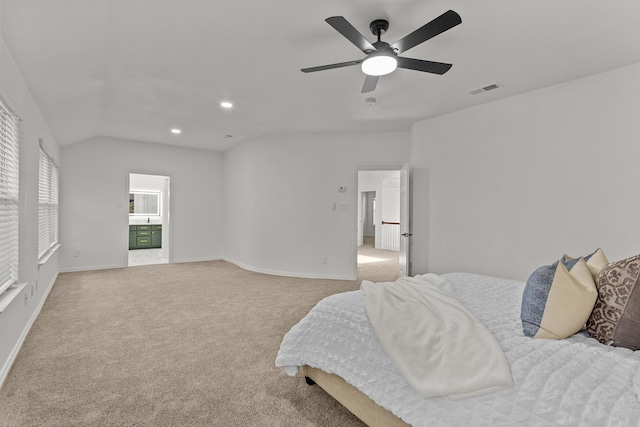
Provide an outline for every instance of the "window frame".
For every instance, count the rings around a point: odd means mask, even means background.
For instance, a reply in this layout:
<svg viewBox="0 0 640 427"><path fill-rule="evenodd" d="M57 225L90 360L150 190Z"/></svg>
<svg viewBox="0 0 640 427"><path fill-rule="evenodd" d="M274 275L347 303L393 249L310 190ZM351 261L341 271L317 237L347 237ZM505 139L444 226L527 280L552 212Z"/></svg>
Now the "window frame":
<svg viewBox="0 0 640 427"><path fill-rule="evenodd" d="M38 181L39 185L38 198L38 256L39 264L44 263L59 246L59 169L54 160L47 152L44 147L43 141L41 138L39 153L39 176Z"/></svg>
<svg viewBox="0 0 640 427"><path fill-rule="evenodd" d="M20 140L19 123L19 118L0 97L0 297L13 286L18 284L19 240L19 144Z"/></svg>

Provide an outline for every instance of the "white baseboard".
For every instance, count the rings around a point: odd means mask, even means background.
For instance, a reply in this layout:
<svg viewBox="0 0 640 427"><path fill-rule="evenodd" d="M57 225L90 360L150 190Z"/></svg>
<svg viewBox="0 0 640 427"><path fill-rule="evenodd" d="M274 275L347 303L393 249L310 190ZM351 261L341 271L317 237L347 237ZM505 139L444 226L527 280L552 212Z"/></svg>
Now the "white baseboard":
<svg viewBox="0 0 640 427"><path fill-rule="evenodd" d="M88 266L69 268L61 268L60 273L87 271L101 270L110 269L125 268L130 266L119 264L107 265ZM219 260L223 259L219 257L217 258L202 258L180 259L174 259L168 264L179 263L202 262Z"/></svg>
<svg viewBox="0 0 640 427"><path fill-rule="evenodd" d="M46 300L59 274L56 274L45 290L34 312L22 332L18 340L1 370L0 371L0 388L2 387L15 360L31 328L33 324L39 315Z"/></svg>
<svg viewBox="0 0 640 427"><path fill-rule="evenodd" d="M220 257L216 257L214 258L198 258L178 259L173 259L171 263L186 263L197 262L218 261L223 259Z"/></svg>
<svg viewBox="0 0 640 427"><path fill-rule="evenodd" d="M104 265L92 266L88 266L69 268L62 268L58 271L61 273L74 272L84 271L101 270L107 269L124 268L128 266L120 264L116 265L115 264L113 265Z"/></svg>

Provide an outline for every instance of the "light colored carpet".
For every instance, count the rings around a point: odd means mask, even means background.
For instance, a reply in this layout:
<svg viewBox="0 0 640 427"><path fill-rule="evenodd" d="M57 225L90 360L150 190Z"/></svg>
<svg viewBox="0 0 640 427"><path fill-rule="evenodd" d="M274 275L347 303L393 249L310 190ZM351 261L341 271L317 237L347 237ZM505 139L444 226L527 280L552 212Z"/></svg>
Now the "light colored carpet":
<svg viewBox="0 0 640 427"><path fill-rule="evenodd" d="M361 280L365 279L375 281L391 281L396 280L399 276L399 252L386 250L374 249L373 237L367 237L365 236L363 240L364 244L358 248L358 279Z"/></svg>
<svg viewBox="0 0 640 427"><path fill-rule="evenodd" d="M361 265L358 270L359 281L303 279L265 275L247 271L222 261L181 264L170 264L61 274L23 346L0 392L0 426L363 426L361 422L316 386L307 386L300 376L291 379L273 365L282 337L314 304L325 296L358 288L361 279L392 280L397 276L397 253L385 253L371 250L368 256L388 259Z"/></svg>

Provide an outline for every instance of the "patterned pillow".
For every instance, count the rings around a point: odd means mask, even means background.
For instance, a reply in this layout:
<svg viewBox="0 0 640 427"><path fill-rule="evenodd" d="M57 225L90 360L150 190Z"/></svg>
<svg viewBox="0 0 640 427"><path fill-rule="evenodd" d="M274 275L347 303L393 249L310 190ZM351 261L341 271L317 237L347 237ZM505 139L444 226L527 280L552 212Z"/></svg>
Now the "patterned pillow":
<svg viewBox="0 0 640 427"><path fill-rule="evenodd" d="M603 268L597 278L598 297L593 311L587 323L587 330L589 334L601 342L635 350L640 349L640 284L640 254L614 263L609 264Z"/></svg>
<svg viewBox="0 0 640 427"><path fill-rule="evenodd" d="M567 260L563 257L560 261L548 266L539 267L529 278L526 284L523 296L521 310L521 317L524 335L537 338L561 339L569 337L582 329L593 309L597 296L597 291L593 277L585 259Z"/></svg>

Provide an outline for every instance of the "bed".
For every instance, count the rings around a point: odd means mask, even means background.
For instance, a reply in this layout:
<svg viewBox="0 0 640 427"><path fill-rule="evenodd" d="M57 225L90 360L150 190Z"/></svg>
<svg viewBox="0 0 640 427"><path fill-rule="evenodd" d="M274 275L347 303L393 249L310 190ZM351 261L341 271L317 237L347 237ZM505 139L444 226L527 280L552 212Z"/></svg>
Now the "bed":
<svg viewBox="0 0 640 427"><path fill-rule="evenodd" d="M317 384L367 424L371 426L630 426L640 425L640 403L638 399L640 388L640 351L604 345L592 338L585 332L579 332L565 339L533 339L524 335L520 317L521 305L525 283L516 281L464 273L452 273L441 276L447 284L447 291L483 323L498 342L510 369L514 386L499 391L460 399L444 397L423 397L410 385L384 350L366 314L364 291L360 290L333 295L322 300L296 325L284 336L275 364L292 377L301 371L309 384Z"/></svg>

